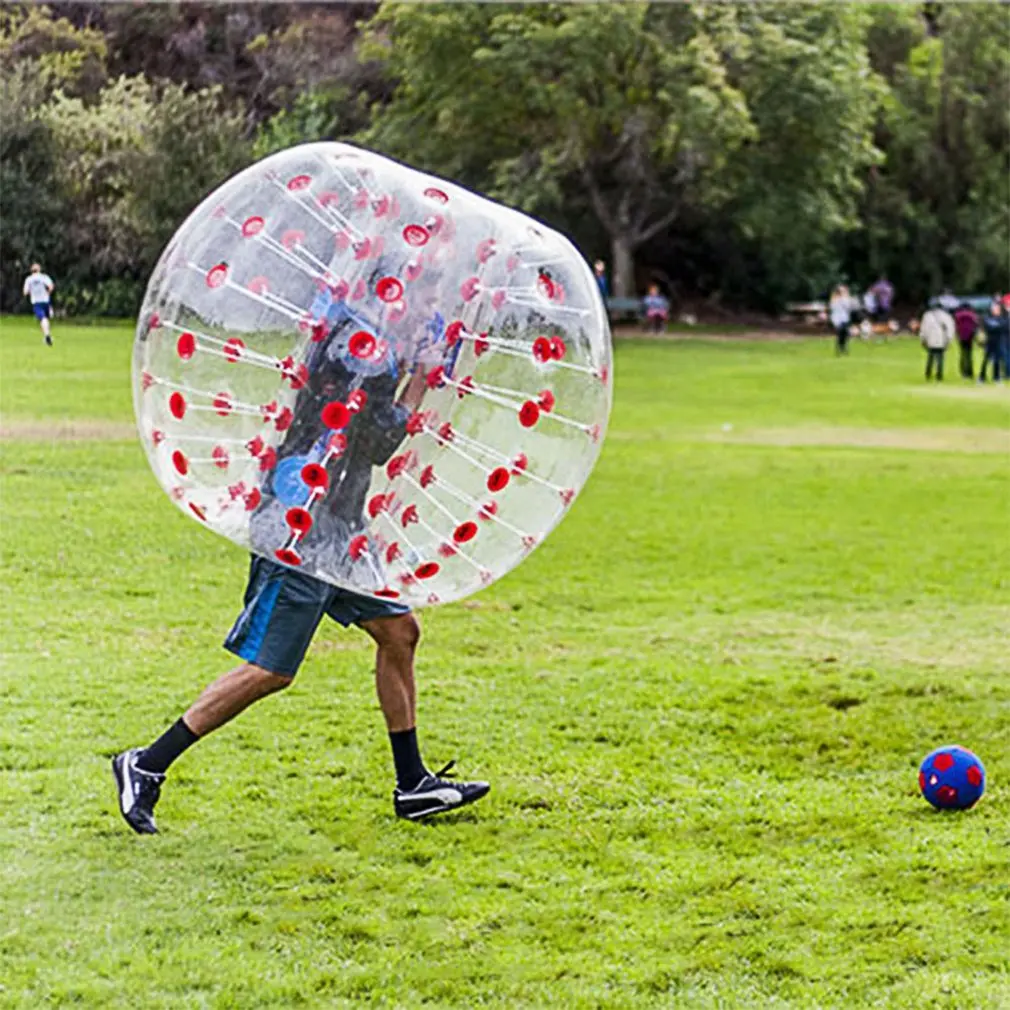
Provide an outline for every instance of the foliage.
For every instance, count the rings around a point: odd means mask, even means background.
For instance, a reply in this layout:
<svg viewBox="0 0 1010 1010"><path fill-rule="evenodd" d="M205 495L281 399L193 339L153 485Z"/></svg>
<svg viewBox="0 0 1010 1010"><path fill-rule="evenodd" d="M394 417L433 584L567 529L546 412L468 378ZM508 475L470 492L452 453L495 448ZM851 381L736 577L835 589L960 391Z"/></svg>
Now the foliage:
<svg viewBox="0 0 1010 1010"><path fill-rule="evenodd" d="M161 836L136 838L117 814L108 757L168 727L204 683L232 662L219 643L238 611L247 564L241 551L182 515L157 486L136 443L129 388L130 328L55 326L56 348L43 347L34 321L4 321L0 348L5 518L0 735L1 1004L6 1008L301 1008L403 1007L613 1010L1004 1010L1010 1000L1006 943L1010 664L1005 635L1006 395L994 386L924 392L915 341L856 347L848 360L834 360L828 341L630 343L617 347L615 414L597 471L561 526L513 575L463 604L426 610L419 661L420 741L431 762L457 757L461 771L493 781L489 799L452 820L421 826L392 819L390 753L372 691L373 652L363 634L324 624L294 685L198 744L172 769L158 810ZM917 796L916 761L935 745L955 740L974 748L988 765L989 795L968 815L937 815Z"/></svg>

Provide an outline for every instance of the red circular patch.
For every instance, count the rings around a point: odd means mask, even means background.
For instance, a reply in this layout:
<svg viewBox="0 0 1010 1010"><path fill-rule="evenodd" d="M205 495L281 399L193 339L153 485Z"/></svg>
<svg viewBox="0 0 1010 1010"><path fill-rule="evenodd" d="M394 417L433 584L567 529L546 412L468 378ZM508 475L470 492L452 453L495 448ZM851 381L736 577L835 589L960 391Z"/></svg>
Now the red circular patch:
<svg viewBox="0 0 1010 1010"><path fill-rule="evenodd" d="M551 340L545 336L540 336L534 340L532 347L532 353L534 358L539 362L544 363L551 359L552 355Z"/></svg>
<svg viewBox="0 0 1010 1010"><path fill-rule="evenodd" d="M306 189L311 183L311 176L306 174L302 174L294 177L288 181L287 185L288 191L300 191Z"/></svg>
<svg viewBox="0 0 1010 1010"><path fill-rule="evenodd" d="M186 331L179 336L177 343L177 352L179 357L183 360L189 360L195 352L196 348L196 343L194 335L190 332Z"/></svg>
<svg viewBox="0 0 1010 1010"><path fill-rule="evenodd" d="M241 357L245 344L240 338L233 337L226 340L223 350L225 357L231 362L235 362Z"/></svg>
<svg viewBox="0 0 1010 1010"><path fill-rule="evenodd" d="M415 224L410 224L405 227L402 233L404 241L409 245L415 247L419 247L424 245L429 241L430 237L428 230L423 226Z"/></svg>
<svg viewBox="0 0 1010 1010"><path fill-rule="evenodd" d="M348 397L347 404L348 410L353 413L357 413L361 411L367 403L368 397L366 392L360 388L351 392Z"/></svg>
<svg viewBox="0 0 1010 1010"><path fill-rule="evenodd" d="M258 276L251 279L247 285L248 290L256 294L264 294L268 292L269 288L269 280L264 276Z"/></svg>
<svg viewBox="0 0 1010 1010"><path fill-rule="evenodd" d="M227 278L228 270L227 264L221 263L209 269L206 275L206 280L207 286L213 289L219 287L224 284Z"/></svg>
<svg viewBox="0 0 1010 1010"><path fill-rule="evenodd" d="M477 524L471 521L466 521L458 526L454 531L453 536L454 541L458 543L464 543L470 541L476 536L478 529Z"/></svg>
<svg viewBox="0 0 1010 1010"><path fill-rule="evenodd" d="M323 408L320 416L323 424L328 428L336 430L343 429L349 423L350 417L350 413L345 404L339 401L332 401Z"/></svg>
<svg viewBox="0 0 1010 1010"><path fill-rule="evenodd" d="M370 517L374 518L388 509L390 502L391 495L388 495L380 493L373 496L369 500L366 507Z"/></svg>
<svg viewBox="0 0 1010 1010"><path fill-rule="evenodd" d="M300 533L306 533L311 529L313 522L311 515L307 509L299 507L295 507L288 509L285 518L289 527L294 531Z"/></svg>
<svg viewBox="0 0 1010 1010"><path fill-rule="evenodd" d="M548 300L553 299L555 294L555 286L551 278L544 274L539 274L537 282L537 290L541 296Z"/></svg>
<svg viewBox="0 0 1010 1010"><path fill-rule="evenodd" d="M953 787L948 785L944 785L937 790L936 797L937 801L943 806L951 806L957 803L958 797L957 790Z"/></svg>
<svg viewBox="0 0 1010 1010"><path fill-rule="evenodd" d="M427 488L435 479L435 475L433 465L429 465L424 468L419 476L419 482L422 488Z"/></svg>
<svg viewBox="0 0 1010 1010"><path fill-rule="evenodd" d="M416 505L411 504L404 509L401 515L401 524L405 529L409 524L418 522L418 511Z"/></svg>
<svg viewBox="0 0 1010 1010"><path fill-rule="evenodd" d="M301 469L301 478L309 488L326 490L329 485L329 476L325 468L317 463L308 463Z"/></svg>
<svg viewBox="0 0 1010 1010"><path fill-rule="evenodd" d="M445 192L437 188L429 187L424 190L424 196L440 204L447 204L449 197Z"/></svg>
<svg viewBox="0 0 1010 1010"><path fill-rule="evenodd" d="M968 768L966 775L969 782L972 786L977 787L981 785L983 780L982 770L978 765L973 765Z"/></svg>
<svg viewBox="0 0 1010 1010"><path fill-rule="evenodd" d="M382 598L395 599L402 595L397 591L388 587L376 591L375 595Z"/></svg>
<svg viewBox="0 0 1010 1010"><path fill-rule="evenodd" d="M254 488L245 496L244 501L245 507L247 511L252 511L260 504L262 497L260 490L258 488Z"/></svg>
<svg viewBox="0 0 1010 1010"><path fill-rule="evenodd" d="M189 467L188 459L181 450L175 450L172 455L172 462L174 467L180 475L184 476L188 473Z"/></svg>
<svg viewBox="0 0 1010 1010"><path fill-rule="evenodd" d="M260 216L251 216L245 220L241 229L244 237L250 237L259 233L264 228L264 219Z"/></svg>
<svg viewBox="0 0 1010 1010"><path fill-rule="evenodd" d="M368 541L367 536L363 534L359 534L350 540L348 546L348 553L352 560L358 560L367 552L368 546Z"/></svg>
<svg viewBox="0 0 1010 1010"><path fill-rule="evenodd" d="M193 503L188 503L190 509L196 517L202 521L206 522L206 512L202 507Z"/></svg>
<svg viewBox="0 0 1010 1010"><path fill-rule="evenodd" d="M376 294L379 299L384 302L389 303L397 301L402 297L404 288L402 283L398 278L387 276L380 279L376 285Z"/></svg>
<svg viewBox="0 0 1010 1010"><path fill-rule="evenodd" d="M182 393L178 392L174 392L169 399L169 408L174 418L181 420L185 415L187 406L186 401Z"/></svg>
<svg viewBox="0 0 1010 1010"><path fill-rule="evenodd" d="M294 566L301 565L301 558L296 552L288 548L280 548L275 553L275 557L283 563Z"/></svg>
<svg viewBox="0 0 1010 1010"><path fill-rule="evenodd" d="M213 406L216 412L221 416L228 416L232 409L231 395L225 392L221 392L213 399Z"/></svg>
<svg viewBox="0 0 1010 1010"><path fill-rule="evenodd" d="M953 756L947 753L940 753L933 758L933 766L937 771L944 772L953 767L955 762Z"/></svg>
<svg viewBox="0 0 1010 1010"><path fill-rule="evenodd" d="M926 777L924 772L920 771L919 774L918 779L920 791L924 791L926 787Z"/></svg>
<svg viewBox="0 0 1010 1010"><path fill-rule="evenodd" d="M487 521L497 514L498 508L497 502L491 501L482 506L478 514L478 518L482 521Z"/></svg>
<svg viewBox="0 0 1010 1010"><path fill-rule="evenodd" d="M440 569L438 563L429 561L422 564L415 569L414 574L418 579L427 579L432 577L438 573Z"/></svg>
<svg viewBox="0 0 1010 1010"><path fill-rule="evenodd" d="M537 403L543 412L548 413L554 408L556 401L554 394L549 390L544 390L540 392Z"/></svg>
<svg viewBox="0 0 1010 1010"><path fill-rule="evenodd" d="M556 336L550 339L550 355L552 359L557 360L564 358L566 351L566 344L562 338Z"/></svg>
<svg viewBox="0 0 1010 1010"><path fill-rule="evenodd" d="M538 422L540 415L540 409L536 403L528 399L522 406L518 413L519 419L522 426L529 428L534 426Z"/></svg>
<svg viewBox="0 0 1010 1010"><path fill-rule="evenodd" d="M467 302L471 301L475 296L480 287L480 283L478 277L471 277L464 281L460 288L460 297Z"/></svg>
<svg viewBox="0 0 1010 1010"><path fill-rule="evenodd" d="M374 353L376 345L375 337L370 333L363 330L359 330L350 337L348 344L348 350L355 358L362 359L369 357Z"/></svg>
<svg viewBox="0 0 1010 1010"><path fill-rule="evenodd" d="M506 487L509 482L510 478L509 470L504 467L498 467L491 471L487 479L487 487L491 492L496 493Z"/></svg>
<svg viewBox="0 0 1010 1010"><path fill-rule="evenodd" d="M282 245L289 250L298 245L304 243L306 236L305 232L299 229L288 229L282 235L280 240Z"/></svg>
<svg viewBox="0 0 1010 1010"><path fill-rule="evenodd" d="M385 555L387 563L391 563L399 557L401 552L400 546L397 542L393 542L386 548Z"/></svg>
<svg viewBox="0 0 1010 1010"><path fill-rule="evenodd" d="M216 446L213 450L211 455L215 465L221 469L227 469L229 462L229 454L227 449L222 446Z"/></svg>

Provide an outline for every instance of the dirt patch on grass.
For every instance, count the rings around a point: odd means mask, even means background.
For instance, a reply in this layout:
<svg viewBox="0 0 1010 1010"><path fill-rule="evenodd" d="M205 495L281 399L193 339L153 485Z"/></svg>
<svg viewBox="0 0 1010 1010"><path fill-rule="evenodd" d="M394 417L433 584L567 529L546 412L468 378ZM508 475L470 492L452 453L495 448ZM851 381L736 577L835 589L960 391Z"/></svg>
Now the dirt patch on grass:
<svg viewBox="0 0 1010 1010"><path fill-rule="evenodd" d="M0 423L0 441L115 441L132 440L137 437L136 426L130 423L82 419L71 421L7 421Z"/></svg>
<svg viewBox="0 0 1010 1010"><path fill-rule="evenodd" d="M839 426L797 426L785 428L762 428L725 430L709 433L706 440L725 443L769 445L788 447L821 446L977 453L1010 454L1010 430L995 428L863 428Z"/></svg>

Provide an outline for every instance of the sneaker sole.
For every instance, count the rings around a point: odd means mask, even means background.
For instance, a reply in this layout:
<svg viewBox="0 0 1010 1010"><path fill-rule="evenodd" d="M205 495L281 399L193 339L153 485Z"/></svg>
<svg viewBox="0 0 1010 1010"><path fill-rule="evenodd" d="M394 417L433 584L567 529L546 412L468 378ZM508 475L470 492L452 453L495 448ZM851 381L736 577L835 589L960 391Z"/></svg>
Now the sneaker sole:
<svg viewBox="0 0 1010 1010"><path fill-rule="evenodd" d="M157 834L157 829L150 831L133 823L124 809L122 803L122 797L124 786L123 775L123 764L129 751L115 756L112 760L112 770L117 790L117 805L123 819L136 834Z"/></svg>

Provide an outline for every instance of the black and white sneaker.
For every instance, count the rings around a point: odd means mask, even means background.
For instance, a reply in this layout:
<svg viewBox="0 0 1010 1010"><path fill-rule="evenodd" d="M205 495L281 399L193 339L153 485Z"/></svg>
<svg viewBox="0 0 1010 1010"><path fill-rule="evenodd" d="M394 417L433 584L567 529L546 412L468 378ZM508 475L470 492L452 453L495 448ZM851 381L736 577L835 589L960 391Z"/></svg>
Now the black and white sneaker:
<svg viewBox="0 0 1010 1010"><path fill-rule="evenodd" d="M485 782L460 782L445 778L456 762L450 762L435 774L429 773L411 790L394 789L394 806L397 817L416 820L456 809L479 800L489 792L491 786Z"/></svg>
<svg viewBox="0 0 1010 1010"><path fill-rule="evenodd" d="M136 760L142 749L136 748L121 753L112 760L112 768L117 785L119 805L122 816L134 831L141 834L153 834L158 833L153 814L165 775L146 771L137 767Z"/></svg>

